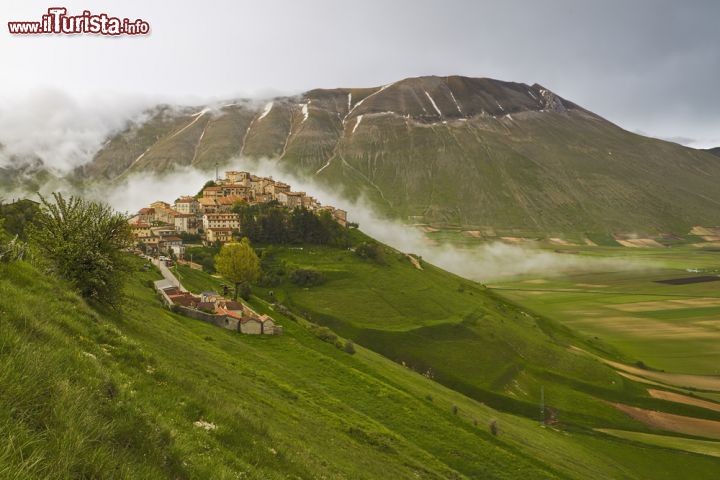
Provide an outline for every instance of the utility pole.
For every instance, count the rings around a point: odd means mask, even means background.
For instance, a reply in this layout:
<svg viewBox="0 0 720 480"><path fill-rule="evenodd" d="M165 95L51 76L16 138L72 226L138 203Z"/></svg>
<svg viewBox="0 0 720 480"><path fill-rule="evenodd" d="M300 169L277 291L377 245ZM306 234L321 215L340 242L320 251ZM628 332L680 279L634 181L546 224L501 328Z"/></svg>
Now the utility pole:
<svg viewBox="0 0 720 480"><path fill-rule="evenodd" d="M544 395L544 386L541 385L541 396L540 407L541 425L545 423L545 416Z"/></svg>
<svg viewBox="0 0 720 480"><path fill-rule="evenodd" d="M217 161L215 165L216 175L216 181L219 181L219 173L218 169L218 165Z"/></svg>

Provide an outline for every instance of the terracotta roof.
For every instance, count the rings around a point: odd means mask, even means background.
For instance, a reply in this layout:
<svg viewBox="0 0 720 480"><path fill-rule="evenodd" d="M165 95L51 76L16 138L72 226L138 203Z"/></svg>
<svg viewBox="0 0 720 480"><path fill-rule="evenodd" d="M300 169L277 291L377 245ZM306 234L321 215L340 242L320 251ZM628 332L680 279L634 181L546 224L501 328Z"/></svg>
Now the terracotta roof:
<svg viewBox="0 0 720 480"><path fill-rule="evenodd" d="M217 204L217 200L214 198L207 198L203 197L198 200L200 204L204 206L211 205L215 205Z"/></svg>
<svg viewBox="0 0 720 480"><path fill-rule="evenodd" d="M240 201L244 200L243 197L236 195L232 195L230 196L222 197L218 199L218 203L222 205L231 205L235 203L236 201Z"/></svg>
<svg viewBox="0 0 720 480"><path fill-rule="evenodd" d="M229 301L225 303L225 308L229 310L243 310L243 306L242 303L234 301Z"/></svg>
<svg viewBox="0 0 720 480"><path fill-rule="evenodd" d="M200 303L200 299L186 292L178 295L168 296L173 303L188 307L188 306L192 306Z"/></svg>
<svg viewBox="0 0 720 480"><path fill-rule="evenodd" d="M235 312L222 308L218 308L216 313L222 314L236 318L240 319L242 321L243 316Z"/></svg>
<svg viewBox="0 0 720 480"><path fill-rule="evenodd" d="M215 311L216 307L214 302L199 302L196 307L199 310L210 310Z"/></svg>
<svg viewBox="0 0 720 480"><path fill-rule="evenodd" d="M146 214L155 213L155 209L153 208L143 208L138 212L141 214Z"/></svg>
<svg viewBox="0 0 720 480"><path fill-rule="evenodd" d="M190 196L182 196L175 200L175 203L191 203L196 201L196 199L194 197Z"/></svg>
<svg viewBox="0 0 720 480"><path fill-rule="evenodd" d="M223 188L220 186L210 186L204 188L203 191L219 191Z"/></svg>

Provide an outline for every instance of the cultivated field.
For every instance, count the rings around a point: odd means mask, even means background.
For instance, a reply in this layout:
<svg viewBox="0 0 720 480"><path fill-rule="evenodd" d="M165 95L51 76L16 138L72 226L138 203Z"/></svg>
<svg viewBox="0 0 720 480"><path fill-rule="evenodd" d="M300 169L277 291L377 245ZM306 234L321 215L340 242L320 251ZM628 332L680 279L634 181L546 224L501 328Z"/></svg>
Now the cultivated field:
<svg viewBox="0 0 720 480"><path fill-rule="evenodd" d="M712 281L720 272L720 252L688 246L669 248L646 248L573 247L578 257L597 258L601 257L627 260L628 269L618 268L613 271L579 272L556 277L516 278L512 280L492 283L498 293L522 305L558 321L620 355L624 361L670 373L697 375L720 375L720 277Z"/></svg>

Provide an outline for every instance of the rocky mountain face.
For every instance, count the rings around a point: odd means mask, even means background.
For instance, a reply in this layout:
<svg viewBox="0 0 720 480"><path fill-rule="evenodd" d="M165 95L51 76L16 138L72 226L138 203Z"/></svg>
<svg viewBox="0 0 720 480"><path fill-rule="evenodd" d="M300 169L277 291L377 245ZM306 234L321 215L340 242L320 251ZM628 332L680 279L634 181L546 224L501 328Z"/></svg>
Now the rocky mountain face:
<svg viewBox="0 0 720 480"><path fill-rule="evenodd" d="M487 79L454 76L410 78L375 88L316 89L294 97L280 97L267 102L239 100L220 105L189 108L158 106L144 123L132 125L109 140L90 163L77 172L80 178L114 180L142 171L166 172L183 165L210 169L218 162L222 167L234 156L272 159L294 173L313 177L321 182L342 188L349 197L366 196L378 209L396 218L520 231L555 232L628 232L685 231L694 224L720 224L720 159L713 154L630 133L541 86Z"/></svg>

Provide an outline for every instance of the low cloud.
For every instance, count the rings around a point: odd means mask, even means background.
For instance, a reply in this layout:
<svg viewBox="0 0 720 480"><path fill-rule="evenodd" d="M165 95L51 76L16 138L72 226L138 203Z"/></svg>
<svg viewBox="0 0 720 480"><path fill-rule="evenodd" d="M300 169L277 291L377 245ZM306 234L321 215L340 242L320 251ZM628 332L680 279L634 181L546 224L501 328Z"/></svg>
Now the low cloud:
<svg viewBox="0 0 720 480"><path fill-rule="evenodd" d="M0 96L0 166L16 166L40 160L53 172L63 173L89 161L111 134L125 126L130 119L142 120L142 112L152 103L140 97L121 97L108 94L89 96L82 99L74 98L58 90L50 89L40 89L21 96Z"/></svg>
<svg viewBox="0 0 720 480"><path fill-rule="evenodd" d="M424 260L463 277L479 281L490 281L520 275L536 275L549 276L572 272L623 270L639 267L625 261L621 262L611 259L597 259L565 254L559 254L537 248L513 245L497 242L481 244L475 247L461 248L448 244L436 244L416 228L382 217L364 200L350 201L339 191L320 184L311 178L300 177L283 169L280 163L269 160L255 160L236 158L228 163L227 169L244 170L287 182L297 191L305 191L326 205L332 205L347 210L349 220L359 223L361 230L374 238L403 252L422 256ZM113 189L91 192L90 195L108 202L119 210L133 212L157 199L171 202L178 196L197 193L208 179L213 178L214 172L188 168L177 170L173 173L160 176L144 174L135 174Z"/></svg>

